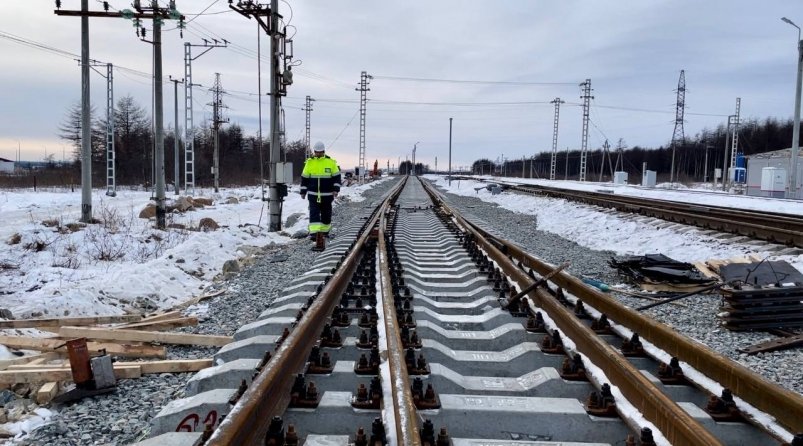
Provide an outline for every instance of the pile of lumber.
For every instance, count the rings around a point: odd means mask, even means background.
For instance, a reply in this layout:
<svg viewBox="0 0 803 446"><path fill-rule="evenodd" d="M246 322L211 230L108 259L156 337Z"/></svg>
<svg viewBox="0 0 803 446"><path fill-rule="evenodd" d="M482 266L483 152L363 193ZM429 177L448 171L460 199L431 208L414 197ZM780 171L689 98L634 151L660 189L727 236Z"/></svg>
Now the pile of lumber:
<svg viewBox="0 0 803 446"><path fill-rule="evenodd" d="M87 338L88 351L94 356L106 353L126 362L114 362L114 372L118 379L138 378L144 374L194 372L212 365L212 359L176 360L165 360L167 354L165 345L223 346L232 341L232 337L169 332L160 331L198 324L197 318L182 316L181 311L176 310L146 316L130 315L16 320L0 321L0 329L35 328L55 335L46 337L0 335L0 343L11 349L39 351L38 354L0 361L0 388L7 388L21 384L43 384L36 393L36 400L42 405L57 395L65 382L71 381L72 375L65 343L72 338ZM144 361L144 357L156 359Z"/></svg>

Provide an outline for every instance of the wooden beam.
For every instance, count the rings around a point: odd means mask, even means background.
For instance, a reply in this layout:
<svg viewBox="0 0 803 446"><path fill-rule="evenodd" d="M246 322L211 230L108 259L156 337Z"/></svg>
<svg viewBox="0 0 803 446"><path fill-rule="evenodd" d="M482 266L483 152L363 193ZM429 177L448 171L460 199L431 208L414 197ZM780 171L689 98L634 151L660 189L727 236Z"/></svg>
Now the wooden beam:
<svg viewBox="0 0 803 446"><path fill-rule="evenodd" d="M108 343L88 342L87 347L91 354L97 355L97 351L105 349L107 353L113 356L128 357L145 357L166 358L166 349L163 347L159 347L143 345L128 345L116 343ZM0 344L4 345L10 348L34 350L48 352L56 350L59 346L63 348L59 352L66 353L65 341L56 339L13 336L6 336L0 335Z"/></svg>
<svg viewBox="0 0 803 446"><path fill-rule="evenodd" d="M187 326L194 326L198 324L198 319L195 317L179 317L181 318L159 320L155 321L150 321L127 324L123 327L112 327L115 329L121 329L142 330L147 329L156 331L160 331Z"/></svg>
<svg viewBox="0 0 803 446"><path fill-rule="evenodd" d="M155 314L145 317L135 323L149 322L165 320L170 319L181 318L181 311L170 311L167 312ZM114 328L126 328L131 323L118 326Z"/></svg>
<svg viewBox="0 0 803 446"><path fill-rule="evenodd" d="M144 362L118 362L113 364L113 368L124 367L139 367L141 374L178 373L195 372L213 366L213 361L210 357L206 359L180 360L146 361ZM23 364L8 367L8 371L67 370L71 370L69 365L56 366Z"/></svg>
<svg viewBox="0 0 803 446"><path fill-rule="evenodd" d="M41 405L49 403L59 392L59 382L47 382L37 391L35 399L37 404Z"/></svg>
<svg viewBox="0 0 803 446"><path fill-rule="evenodd" d="M11 320L0 321L0 329L31 328L71 326L81 326L116 323L128 323L140 321L143 318L139 315L116 315L112 316L83 317L65 318L31 319Z"/></svg>
<svg viewBox="0 0 803 446"><path fill-rule="evenodd" d="M196 334L172 333L164 333L160 332L116 329L73 327L61 327L59 331L60 336L75 337L85 337L89 339L109 340L113 341L146 342L182 345L223 346L233 341L231 336L200 335Z"/></svg>
<svg viewBox="0 0 803 446"><path fill-rule="evenodd" d="M48 369L25 370L12 370L0 371L0 384L33 383L37 383L59 381L67 381L72 380L72 371L68 368L46 368ZM128 366L115 366L114 371L116 379L129 379L141 377L141 368L138 366L126 365Z"/></svg>

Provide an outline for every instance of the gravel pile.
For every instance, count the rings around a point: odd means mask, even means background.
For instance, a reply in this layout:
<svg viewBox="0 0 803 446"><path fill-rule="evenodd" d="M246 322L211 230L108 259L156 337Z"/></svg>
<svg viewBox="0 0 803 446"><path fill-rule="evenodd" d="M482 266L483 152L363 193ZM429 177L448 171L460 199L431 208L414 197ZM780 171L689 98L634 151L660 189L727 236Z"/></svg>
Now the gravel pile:
<svg viewBox="0 0 803 446"><path fill-rule="evenodd" d="M138 379L119 381L116 393L85 399L70 406L54 408L57 412L49 423L36 429L27 438L14 442L21 445L71 446L76 445L123 445L142 440L148 436L150 421L167 402L183 397L183 389L191 373L148 375ZM176 331L206 334L231 335L241 326L254 320L293 279L308 269L317 253L311 251L311 243L306 240L299 240L286 245L267 246L251 265L243 266L240 273L218 284L214 288L227 290L224 294L189 308L186 313L199 315L199 324L194 327L187 327ZM362 209L377 201L396 182L385 182L364 192L365 202L342 202L333 210L334 237L338 227L347 224ZM168 359L209 358L216 352L217 348L182 346L168 346Z"/></svg>
<svg viewBox="0 0 803 446"><path fill-rule="evenodd" d="M700 295L681 300L686 307L664 305L647 310L643 313L670 326L681 333L704 344L723 355L735 360L770 380L799 393L803 393L803 349L799 348L750 356L738 352L738 349L776 337L762 332L734 332L720 327L717 315L721 310L719 295ZM614 253L590 250L554 234L538 230L535 216L515 213L474 197L459 196L446 193L447 200L468 218L473 219L500 236L519 244L529 252L555 265L567 260L571 262L568 272L576 276L588 276L610 284L617 284L623 281L606 262ZM631 307L642 306L649 302L641 299L612 294L622 303Z"/></svg>

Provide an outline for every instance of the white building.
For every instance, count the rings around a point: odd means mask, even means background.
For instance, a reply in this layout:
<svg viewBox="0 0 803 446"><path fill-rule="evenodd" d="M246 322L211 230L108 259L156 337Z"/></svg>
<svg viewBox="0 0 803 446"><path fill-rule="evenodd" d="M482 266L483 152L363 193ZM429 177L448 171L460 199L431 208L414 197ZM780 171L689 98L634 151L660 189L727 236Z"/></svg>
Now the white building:
<svg viewBox="0 0 803 446"><path fill-rule="evenodd" d="M791 153L791 149L784 149L775 151L760 153L747 156L746 174L747 190L747 195L760 196L781 197L803 199L803 163L803 151L799 152L797 167L797 189L794 195L786 191L789 186L789 180Z"/></svg>
<svg viewBox="0 0 803 446"><path fill-rule="evenodd" d="M4 158L0 158L0 173L13 173L15 169L15 162Z"/></svg>

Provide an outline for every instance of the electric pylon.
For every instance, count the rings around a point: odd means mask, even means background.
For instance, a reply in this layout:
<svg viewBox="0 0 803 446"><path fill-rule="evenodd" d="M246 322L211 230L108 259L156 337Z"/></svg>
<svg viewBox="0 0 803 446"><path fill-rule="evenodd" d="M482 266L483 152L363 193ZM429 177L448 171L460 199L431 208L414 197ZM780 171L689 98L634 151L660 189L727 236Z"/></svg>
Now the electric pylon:
<svg viewBox="0 0 803 446"><path fill-rule="evenodd" d="M560 104L565 103L565 101L562 101L559 97L557 97L549 103L555 104L555 108L553 126L552 154L551 160L550 175L550 180L555 180L555 176L557 157L557 144L558 140L559 118L559 114ZM532 171L532 162L531 164L531 173Z"/></svg>
<svg viewBox="0 0 803 446"><path fill-rule="evenodd" d="M365 129L366 109L367 93L369 90L368 85L372 76L363 71L361 74L359 88L355 89L356 91L360 91L360 119L359 142L359 158L358 162L360 173L359 177L361 182L364 182L365 172Z"/></svg>
<svg viewBox="0 0 803 446"><path fill-rule="evenodd" d="M311 145L311 119L312 103L316 100L307 95L304 109L306 117L305 134L305 152L307 159L310 155Z"/></svg>
<svg viewBox="0 0 803 446"><path fill-rule="evenodd" d="M590 100L594 98L591 94L592 90L591 85L591 79L587 79L579 85L583 88L583 95L579 98L583 99L583 113L582 132L579 180L583 182L586 180L587 148L588 140L588 127L590 115Z"/></svg>
<svg viewBox="0 0 803 446"><path fill-rule="evenodd" d="M685 84L685 70L681 70L679 78L677 90L676 113L675 125L671 143L672 149L672 158L670 176L670 183L674 183L675 177L675 157L676 147L678 143L682 144L685 140L684 125L685 99L685 93L686 89Z"/></svg>

